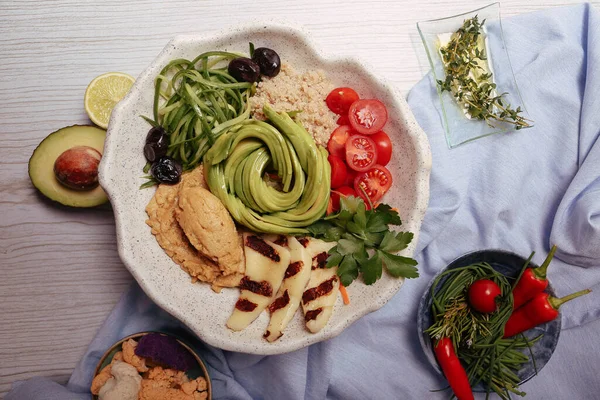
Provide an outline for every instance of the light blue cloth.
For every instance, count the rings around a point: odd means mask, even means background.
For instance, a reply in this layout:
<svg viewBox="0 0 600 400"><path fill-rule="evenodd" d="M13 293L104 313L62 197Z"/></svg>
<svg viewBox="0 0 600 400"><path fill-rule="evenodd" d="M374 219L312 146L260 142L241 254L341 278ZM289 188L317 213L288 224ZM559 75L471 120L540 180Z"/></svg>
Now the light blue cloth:
<svg viewBox="0 0 600 400"><path fill-rule="evenodd" d="M505 35L517 80L535 125L532 129L484 138L452 150L446 147L437 106L437 96L429 76L417 84L407 98L419 122L429 136L433 155L430 205L422 229L418 249L421 277L407 282L398 294L382 309L359 320L336 338L293 353L266 357L226 352L195 342L209 365L216 399L447 399L449 394L429 392L445 386L445 382L428 363L420 348L416 326L417 306L425 287L433 275L457 256L476 249L495 248L511 250L526 257L534 249L539 264L553 242L561 248L549 271L549 276L558 294L563 295L588 287L596 291L563 307L563 329L555 354L539 375L522 386L530 399L588 399L600 397L600 340L600 147L600 18L588 4L518 16L504 20ZM6 400L39 399L86 399L93 369L101 355L108 346L127 334L148 329L165 329L183 333L186 329L154 305L135 284L123 297L98 334L65 388L42 378L16 384Z"/></svg>

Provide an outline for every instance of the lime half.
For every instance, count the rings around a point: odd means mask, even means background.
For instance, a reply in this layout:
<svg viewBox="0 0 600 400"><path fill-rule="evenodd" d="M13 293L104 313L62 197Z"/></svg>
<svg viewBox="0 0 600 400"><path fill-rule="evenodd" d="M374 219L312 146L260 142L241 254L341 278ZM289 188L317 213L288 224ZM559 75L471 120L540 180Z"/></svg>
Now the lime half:
<svg viewBox="0 0 600 400"><path fill-rule="evenodd" d="M111 72L100 75L91 81L86 90L84 100L84 107L91 121L100 127L105 129L107 128L111 113L117 103L124 98L135 81L135 78L127 74L118 72Z"/></svg>

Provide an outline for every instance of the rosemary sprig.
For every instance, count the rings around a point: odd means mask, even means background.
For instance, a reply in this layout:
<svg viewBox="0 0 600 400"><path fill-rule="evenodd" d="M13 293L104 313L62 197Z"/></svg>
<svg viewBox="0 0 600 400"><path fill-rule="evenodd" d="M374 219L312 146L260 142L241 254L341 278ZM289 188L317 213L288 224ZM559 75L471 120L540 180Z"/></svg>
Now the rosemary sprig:
<svg viewBox="0 0 600 400"><path fill-rule="evenodd" d="M470 118L484 120L490 127L494 127L494 122L502 122L514 125L516 130L530 126L527 119L520 115L523 110L519 107L514 109L502 99L507 93L497 94L496 85L492 80L492 72L487 72L484 67L487 57L481 34L485 19L481 23L476 16L464 21L463 26L456 31L447 45L439 49L442 59L446 76L444 80L437 80L440 90L450 92L457 102L465 111Z"/></svg>
<svg viewBox="0 0 600 400"><path fill-rule="evenodd" d="M431 337L438 339L444 337L459 340L469 347L473 344L478 334L482 336L489 336L489 329L486 325L489 320L488 316L472 312L463 294L447 301L444 312L436 316L438 322L427 330ZM459 346L463 343L455 343Z"/></svg>

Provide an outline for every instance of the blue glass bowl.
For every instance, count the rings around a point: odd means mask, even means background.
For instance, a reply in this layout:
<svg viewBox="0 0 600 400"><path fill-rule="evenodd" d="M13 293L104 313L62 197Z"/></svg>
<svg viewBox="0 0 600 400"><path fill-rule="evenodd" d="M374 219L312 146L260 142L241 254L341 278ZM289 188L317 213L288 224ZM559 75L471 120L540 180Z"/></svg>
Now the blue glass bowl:
<svg viewBox="0 0 600 400"><path fill-rule="evenodd" d="M511 252L499 250L482 250L465 254L452 262L445 268L438 272L428 285L419 304L417 326L421 346L427 358L433 367L439 374L443 374L435 358L431 337L425 332L433 323L433 316L431 310L432 300L431 291L433 283L440 274L447 270L466 266L476 263L485 262L489 264L497 271L508 277L509 281L516 279L527 259ZM523 333L529 340L543 334L542 338L530 347L536 364L531 360L522 366L516 375L521 379L520 384L524 383L536 375L536 367L538 373L544 367L551 357L556 347L559 338L561 327L561 320L560 316L554 320L538 326ZM483 392L487 390L481 383L472 389L478 392ZM545 291L554 296L553 287L549 286ZM530 356L529 349L525 348L521 351ZM441 279L436 291L441 287L445 279ZM536 264L530 262L529 266L535 268Z"/></svg>

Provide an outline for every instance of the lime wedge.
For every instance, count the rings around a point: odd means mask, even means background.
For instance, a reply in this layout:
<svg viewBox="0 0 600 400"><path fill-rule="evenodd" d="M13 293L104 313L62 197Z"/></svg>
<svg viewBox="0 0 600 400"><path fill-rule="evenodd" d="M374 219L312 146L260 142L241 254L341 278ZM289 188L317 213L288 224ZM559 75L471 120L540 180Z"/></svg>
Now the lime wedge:
<svg viewBox="0 0 600 400"><path fill-rule="evenodd" d="M86 90L84 100L84 107L91 121L100 127L105 129L107 128L111 113L117 103L125 97L135 81L135 78L127 74L118 72L111 72L100 75L91 81Z"/></svg>

